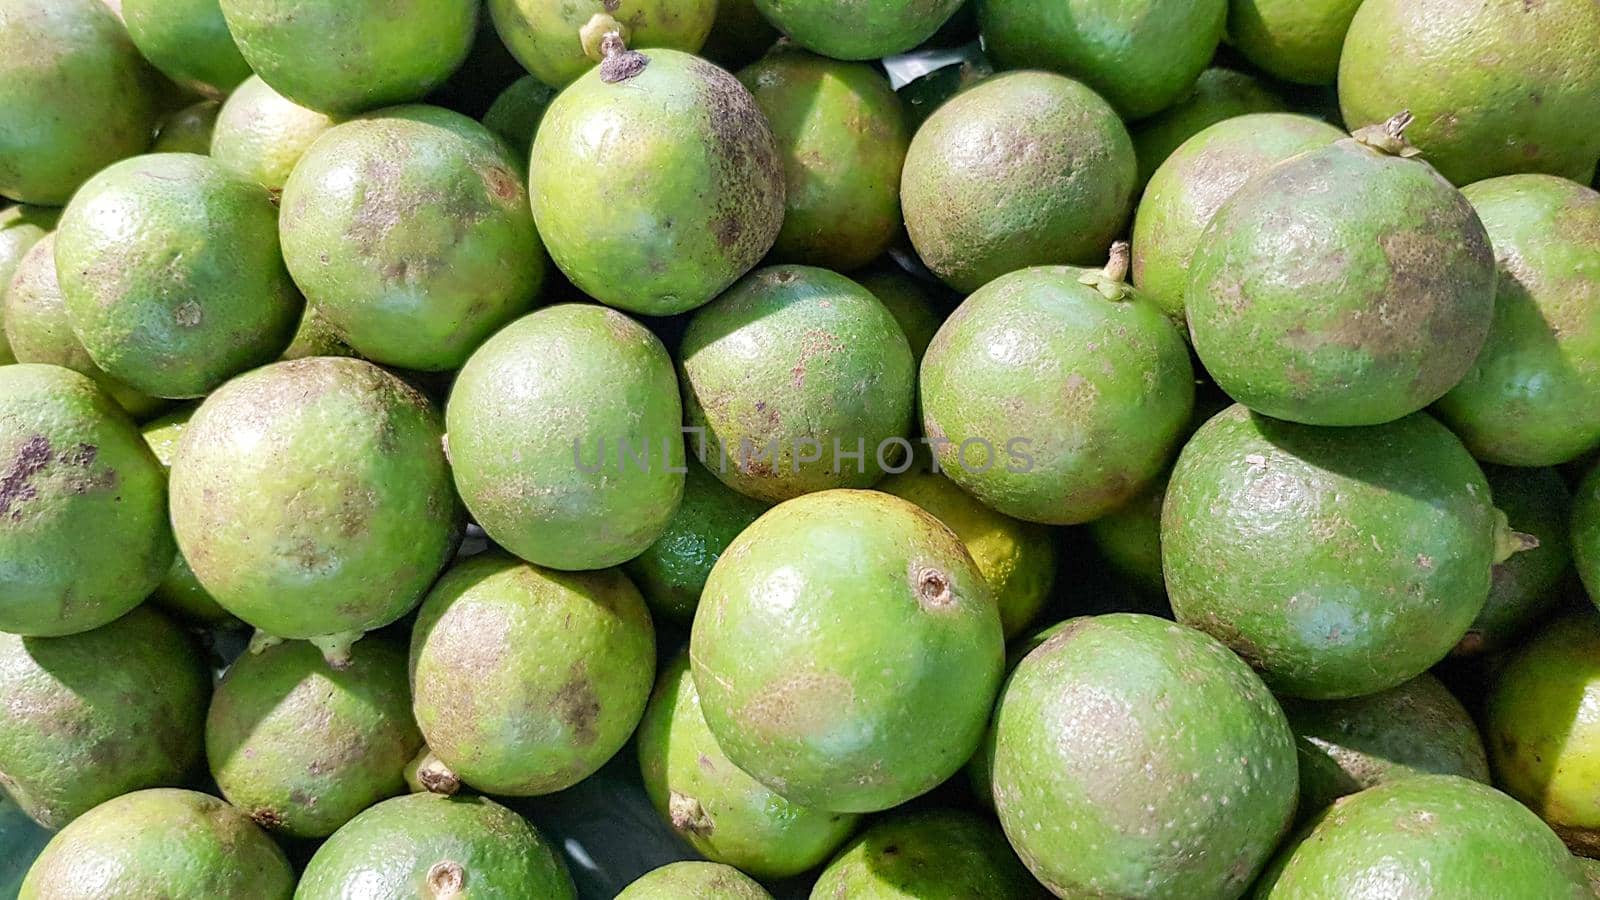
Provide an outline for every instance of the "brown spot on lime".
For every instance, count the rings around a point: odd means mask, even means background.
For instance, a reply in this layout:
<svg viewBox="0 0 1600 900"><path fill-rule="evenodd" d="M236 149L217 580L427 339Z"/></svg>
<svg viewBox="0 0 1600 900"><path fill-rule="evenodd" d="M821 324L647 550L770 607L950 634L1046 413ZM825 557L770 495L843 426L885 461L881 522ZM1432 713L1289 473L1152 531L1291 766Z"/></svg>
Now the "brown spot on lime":
<svg viewBox="0 0 1600 900"><path fill-rule="evenodd" d="M1254 669L1260 671L1266 668L1267 652L1260 646L1245 636L1243 632L1231 622L1223 619L1213 613L1207 615L1203 621L1191 624L1225 644L1244 661Z"/></svg>
<svg viewBox="0 0 1600 900"><path fill-rule="evenodd" d="M1482 631L1472 630L1466 633L1452 650L1452 654L1456 656L1473 656L1482 652L1487 644Z"/></svg>
<svg viewBox="0 0 1600 900"><path fill-rule="evenodd" d="M635 342L640 338L638 326L624 314L613 309L607 309L604 314L606 326L614 338L620 341Z"/></svg>
<svg viewBox="0 0 1600 900"><path fill-rule="evenodd" d="M743 232L743 224L741 219L736 213L719 217L713 224L713 230L719 245L725 248L733 246L738 243ZM780 281L785 279L780 275Z"/></svg>
<svg viewBox="0 0 1600 900"><path fill-rule="evenodd" d="M952 606L955 599L951 589L950 580L947 574L940 570L925 566L916 573L916 585L918 601L925 609L939 610Z"/></svg>
<svg viewBox="0 0 1600 900"><path fill-rule="evenodd" d="M0 516L10 513L13 519L19 519L21 514L16 507L23 502L37 497L37 489L31 484L31 479L49 465L53 456L48 439L42 435L34 435L25 440L16 452L4 475L0 477Z"/></svg>
<svg viewBox="0 0 1600 900"><path fill-rule="evenodd" d="M250 814L251 819L263 828L270 830L282 827L284 823L284 818L281 813L273 809L264 807L253 810Z"/></svg>
<svg viewBox="0 0 1600 900"><path fill-rule="evenodd" d="M500 167L491 167L482 173L485 184L494 195L502 201L508 203L515 203L519 198L521 193L517 180L513 174Z"/></svg>
<svg viewBox="0 0 1600 900"><path fill-rule="evenodd" d="M848 680L834 673L803 670L767 684L741 707L739 714L759 736L787 739L797 737L808 738L836 727L841 713L854 702L855 688Z"/></svg>
<svg viewBox="0 0 1600 900"><path fill-rule="evenodd" d="M715 824L700 802L694 798L672 791L669 800L669 818L673 828L678 831L704 837L711 835L715 830Z"/></svg>
<svg viewBox="0 0 1600 900"><path fill-rule="evenodd" d="M93 464L98 454L97 446L79 442L72 450L68 451L61 456L61 462L67 465L86 468Z"/></svg>
<svg viewBox="0 0 1600 900"><path fill-rule="evenodd" d="M567 682L560 688L555 697L558 716L571 731L575 740L582 745L592 745L598 738L597 722L600 712L599 700L587 675L585 664L581 661L575 664Z"/></svg>
<svg viewBox="0 0 1600 900"><path fill-rule="evenodd" d="M466 873L459 863L447 860L436 863L427 871L426 884L433 898L447 898L457 896L463 892L466 881Z"/></svg>

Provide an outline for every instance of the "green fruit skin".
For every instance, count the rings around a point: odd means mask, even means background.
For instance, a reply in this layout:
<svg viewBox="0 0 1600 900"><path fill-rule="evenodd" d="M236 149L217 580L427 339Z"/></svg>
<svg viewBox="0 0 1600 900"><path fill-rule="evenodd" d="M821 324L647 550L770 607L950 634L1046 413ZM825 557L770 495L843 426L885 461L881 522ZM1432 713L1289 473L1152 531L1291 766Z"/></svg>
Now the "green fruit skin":
<svg viewBox="0 0 1600 900"><path fill-rule="evenodd" d="M666 865L647 873L627 886L617 895L616 900L680 900L691 897L697 900L772 900L772 895L758 883L732 866L708 862L684 861Z"/></svg>
<svg viewBox="0 0 1600 900"><path fill-rule="evenodd" d="M1139 184L1146 184L1157 168L1176 150L1190 138L1214 124L1248 114L1281 112L1286 110L1285 102L1255 77L1218 66L1202 73L1187 96L1159 114L1141 122L1131 131L1139 163Z"/></svg>
<svg viewBox="0 0 1600 900"><path fill-rule="evenodd" d="M206 720L205 743L211 772L223 796L265 828L298 838L325 838L372 804L406 791L403 770L422 746L422 738L412 718L406 653L377 638L356 644L347 668L332 670L314 645L294 640L239 658L217 686Z"/></svg>
<svg viewBox="0 0 1600 900"><path fill-rule="evenodd" d="M663 672L638 729L637 746L644 786L652 804L679 837L706 858L764 878L787 878L821 865L854 829L860 817L814 809L789 802L738 768L721 750L705 721L686 654L680 654Z"/></svg>
<svg viewBox="0 0 1600 900"><path fill-rule="evenodd" d="M290 900L295 884L293 868L272 840L238 811L213 796L180 789L150 789L117 797L91 811L54 837L31 868L20 889L19 900L96 900L107 897L193 899L228 897L237 900Z"/></svg>
<svg viewBox="0 0 1600 900"><path fill-rule="evenodd" d="M1600 694L1600 621L1591 610L1566 617L1544 627L1517 649L1497 673L1486 702L1485 735L1497 783L1539 815L1577 852L1589 856L1600 854L1600 805L1591 786L1600 768L1600 716L1596 712Z"/></svg>
<svg viewBox="0 0 1600 900"><path fill-rule="evenodd" d="M201 155L209 154L216 120L221 108L220 100L203 100L168 115L159 125L155 142L151 148L151 153L189 153Z"/></svg>
<svg viewBox="0 0 1600 900"><path fill-rule="evenodd" d="M1575 491L1572 507L1570 533L1572 557L1579 575L1591 599L1600 597L1600 465L1593 466Z"/></svg>
<svg viewBox="0 0 1600 900"><path fill-rule="evenodd" d="M1579 865L1553 833L1530 811L1487 785L1452 775L1426 775L1407 778L1375 787L1343 800L1322 815L1307 832L1288 844L1252 893L1256 900L1387 900L1398 897L1448 897L1457 900L1588 900L1590 895Z"/></svg>
<svg viewBox="0 0 1600 900"><path fill-rule="evenodd" d="M279 359L285 361L318 357L337 356L359 358L359 354L345 344L314 308L308 307L303 315L295 336Z"/></svg>
<svg viewBox="0 0 1600 900"><path fill-rule="evenodd" d="M396 376L363 361L338 358L317 358L272 364L235 379L208 397L193 415L171 467L171 518L179 547L203 587L228 611L271 636L302 639L375 629L391 623L413 608L454 551L460 535L460 515L441 445L442 428L438 413L425 397Z"/></svg>
<svg viewBox="0 0 1600 900"><path fill-rule="evenodd" d="M539 796L568 788L595 772L625 744L644 712L654 678L655 642L650 615L636 587L618 570L570 573L543 569L494 552L459 563L443 576L423 604L412 635L411 662L415 715L431 751L466 783L479 790L507 796ZM542 648L536 656L524 653L527 647Z"/></svg>
<svg viewBox="0 0 1600 900"><path fill-rule="evenodd" d="M18 262L9 288L1 289L6 339L17 362L57 365L87 376L106 394L133 417L142 417L157 411L165 402L140 392L109 376L95 364L72 330L57 275L54 257L55 236L52 232L36 242Z"/></svg>
<svg viewBox="0 0 1600 900"><path fill-rule="evenodd" d="M537 227L554 261L580 290L608 305L646 315L673 315L704 305L759 262L773 245L782 225L785 199L784 166L770 126L748 90L725 70L675 49L643 52L647 64L636 76L606 84L599 69L589 72L556 97L541 122L530 157L530 194Z"/></svg>
<svg viewBox="0 0 1600 900"><path fill-rule="evenodd" d="M1507 515L1510 528L1536 538L1538 546L1518 553L1494 566L1490 594L1484 608L1453 652L1458 656L1473 656L1503 649L1560 600L1562 585L1573 565L1568 530L1573 496L1557 470L1535 469L1483 466L1495 505Z"/></svg>
<svg viewBox="0 0 1600 900"><path fill-rule="evenodd" d="M665 532L641 554L622 566L640 589L653 615L686 624L691 622L709 572L728 545L751 523L770 507L768 503L745 496L725 486L701 465L687 465L683 500L669 522Z"/></svg>
<svg viewBox="0 0 1600 900"><path fill-rule="evenodd" d="M1163 509L1161 540L1167 593L1179 621L1215 635L1252 664L1278 693L1310 699L1339 699L1364 695L1401 684L1440 661L1460 639L1485 605L1497 543L1496 515L1483 474L1455 437L1425 413L1368 428L1322 429L1275 421L1235 405L1205 424L1182 451L1170 481Z"/></svg>
<svg viewBox="0 0 1600 900"><path fill-rule="evenodd" d="M95 629L125 614L145 598L171 564L175 548L167 525L167 493L162 468L125 412L83 375L53 365L17 364L0 368L0 550L0 631L36 636L64 636Z"/></svg>
<svg viewBox="0 0 1600 900"><path fill-rule="evenodd" d="M1281 162L1306 151L1329 145L1346 136L1340 129L1307 116L1282 113L1260 113L1237 117L1206 128L1174 150L1151 175L1134 220L1132 242L1132 280L1150 299L1181 323L1191 261L1201 244L1201 235L1215 214L1247 182Z"/></svg>
<svg viewBox="0 0 1600 900"><path fill-rule="evenodd" d="M280 94L300 105L326 113L346 115L418 99L446 81L465 59L471 47L480 7L476 0L221 0L221 9L239 51L257 74Z"/></svg>
<svg viewBox="0 0 1600 900"><path fill-rule="evenodd" d="M1146 490L1123 506L1087 524L1089 536L1104 558L1118 573L1131 580L1140 588L1157 593L1165 592L1161 562L1160 520L1168 480L1164 475L1158 477Z"/></svg>
<svg viewBox="0 0 1600 900"><path fill-rule="evenodd" d="M563 304L534 312L501 330L473 355L454 383L447 410L449 448L457 488L474 518L497 544L535 564L566 570L600 569L618 565L641 554L665 532L680 502L686 473L677 382L666 349L650 331L621 313L593 305Z"/></svg>
<svg viewBox="0 0 1600 900"><path fill-rule="evenodd" d="M1087 524L1087 535L1106 563L1133 587L1153 597L1165 596L1165 587L1161 556L1160 525L1170 470L1161 474L1139 495L1114 511ZM1230 404L1221 399L1220 393L1213 390L1197 395L1194 411L1178 443L1185 443L1200 426ZM1017 656L1019 647L1015 644L1010 652ZM1030 640L1041 643L1036 633Z"/></svg>
<svg viewBox="0 0 1600 900"><path fill-rule="evenodd" d="M132 40L144 57L165 75L184 88L206 96L219 98L225 96L252 74L250 66L239 52L225 20L218 0L121 0L122 14Z"/></svg>
<svg viewBox="0 0 1600 900"><path fill-rule="evenodd" d="M0 195L25 203L52 206L64 205L80 185L99 170L118 160L144 151L149 145L157 112L152 73L115 15L99 0L0 0Z"/></svg>
<svg viewBox="0 0 1600 900"><path fill-rule="evenodd" d="M530 75L519 79L501 93L484 115L482 121L485 126L500 137L511 147L520 168L524 167L530 156L532 144L543 115L558 92Z"/></svg>
<svg viewBox="0 0 1600 900"><path fill-rule="evenodd" d="M1227 40L1253 64L1273 77L1298 84L1331 85L1335 83L1346 35L1362 0L1230 0L1228 5Z"/></svg>
<svg viewBox="0 0 1600 900"><path fill-rule="evenodd" d="M319 138L300 160L285 187L279 226L285 263L310 304L347 344L372 361L422 371L456 370L487 337L531 307L543 281L545 264L519 163L494 133L463 115L437 107L414 105L392 108L335 127Z"/></svg>
<svg viewBox="0 0 1600 900"><path fill-rule="evenodd" d="M210 154L219 165L237 175L261 185L275 199L280 196L296 164L313 143L337 122L334 117L299 105L279 94L258 76L252 76L240 85L223 104L214 127Z"/></svg>
<svg viewBox="0 0 1600 900"><path fill-rule="evenodd" d="M1112 103L1128 119L1139 119L1156 113L1179 101L1208 65L1223 35L1228 0L977 0L977 12L986 50L1000 67L1046 69L1081 79Z"/></svg>
<svg viewBox="0 0 1600 900"><path fill-rule="evenodd" d="M875 0L871 3L857 3L852 0L754 0L755 5L765 17L795 43L823 56L852 61L873 60L907 51L927 40L956 12L964 0Z"/></svg>
<svg viewBox="0 0 1600 900"><path fill-rule="evenodd" d="M548 841L518 814L484 797L451 797L422 793L386 800L360 814L321 846L306 868L294 900L341 900L352 897L443 897L449 894L429 887L456 882L458 876L467 889L457 896L481 900L576 900L577 894L564 865Z"/></svg>
<svg viewBox="0 0 1600 900"><path fill-rule="evenodd" d="M60 209L15 204L0 209L0 294L10 282L16 267L28 250L46 235L54 230L60 214Z"/></svg>
<svg viewBox="0 0 1600 900"><path fill-rule="evenodd" d="M937 809L903 814L880 822L854 840L828 864L811 890L811 900L920 898L924 900L959 900L982 897L986 900L1031 900L1042 895L1041 888L1025 869L994 822L967 812Z"/></svg>
<svg viewBox="0 0 1600 900"><path fill-rule="evenodd" d="M1049 597L1056 573L1055 538L1047 527L1010 518L981 504L942 474L913 470L890 476L877 489L910 501L941 521L962 540L992 592L1000 614L1003 633L1008 640L1018 635L1031 624Z"/></svg>
<svg viewBox="0 0 1600 900"><path fill-rule="evenodd" d="M180 783L200 758L205 707L210 689L210 674L185 635L160 614L142 607L99 629L65 637L30 638L0 633L0 686L10 712L0 723L0 785L31 818L48 828L57 830L101 803L132 790Z"/></svg>
<svg viewBox="0 0 1600 900"><path fill-rule="evenodd" d="M993 810L995 805L993 793L993 768L995 749L995 732L992 726L987 730L978 750L968 762L965 768L965 774L977 801L989 810ZM1070 627L1076 619L1068 619L1034 631L1008 644L1006 659L1006 672L1008 676L1027 655L1047 641L1057 633Z"/></svg>
<svg viewBox="0 0 1600 900"><path fill-rule="evenodd" d="M1587 881L1590 890L1595 896L1600 897L1600 859L1592 859L1579 856L1574 857Z"/></svg>
<svg viewBox="0 0 1600 900"><path fill-rule="evenodd" d="M901 180L901 199L910 240L929 269L957 290L968 293L1009 272L1044 264L1090 264L1103 260L1112 240L1122 232L1131 212L1137 176L1136 154L1129 133L1110 106L1081 83L1044 72L1016 72L992 77L956 95L932 114L912 139Z"/></svg>
<svg viewBox="0 0 1600 900"><path fill-rule="evenodd" d="M995 511L1043 525L1089 522L1118 508L1149 486L1165 466L1194 408L1194 376L1185 341L1161 311L1131 290L1114 300L1080 280L1096 273L1068 267L1038 267L1002 277L969 297L943 325L921 364L921 395L924 431L933 443L940 470Z"/></svg>
<svg viewBox="0 0 1600 900"><path fill-rule="evenodd" d="M1405 108L1417 117L1405 135L1437 169L1458 186L1501 175L1536 171L1588 182L1600 157L1600 130L1590 126L1600 114L1600 9L1588 0L1547 0L1537 4L1499 3L1462 4L1453 0L1375 0L1363 3L1348 29L1340 59L1339 98L1344 120L1352 130L1384 121Z"/></svg>
<svg viewBox="0 0 1600 900"><path fill-rule="evenodd" d="M284 265L277 238L277 211L261 188L230 174L206 157L190 154L153 154L122 161L99 173L77 193L61 218L54 255L71 325L92 358L108 374L149 395L178 399L203 396L235 374L275 359L291 338L304 305Z"/></svg>
<svg viewBox="0 0 1600 900"><path fill-rule="evenodd" d="M742 533L713 568L694 622L690 646L693 675L707 724L724 752L738 767L791 802L837 812L872 812L896 806L931 789L957 771L978 746L1002 672L1004 647L999 616L987 585L958 537L925 511L904 500L875 492L836 490L807 495L775 507Z"/></svg>
<svg viewBox="0 0 1600 900"><path fill-rule="evenodd" d="M1059 896L1134 896L1154 898L1238 897L1290 826L1296 802L1297 768L1293 735L1279 707L1260 679L1222 645L1191 629L1145 615L1115 614L1073 620L1023 659L1011 675L996 707L993 782L997 811L1008 838L1032 874ZM1184 790L1171 790L1176 778Z"/></svg>
<svg viewBox="0 0 1600 900"><path fill-rule="evenodd" d="M928 346L944 320L945 309L943 299L937 296L934 289L907 273L891 260L885 260L865 270L852 274L851 278L875 296L898 322L909 343L914 363L919 366Z"/></svg>
<svg viewBox="0 0 1600 900"><path fill-rule="evenodd" d="M170 568L148 599L183 622L210 627L232 627L240 624L236 618L219 604L199 582L190 566L181 553L176 553ZM141 430L143 437L162 465L170 468L181 435L186 429L197 405L188 405L145 424Z"/></svg>
<svg viewBox="0 0 1600 900"><path fill-rule="evenodd" d="M1300 811L1303 816L1314 815L1341 797L1380 784L1419 774L1455 775L1488 784L1491 777L1483 741L1469 713L1437 678L1425 673L1394 688L1354 699L1330 701L1283 700L1283 709L1298 739L1300 784Z"/></svg>
<svg viewBox="0 0 1600 900"><path fill-rule="evenodd" d="M772 252L774 260L821 266L844 272L859 269L882 255L898 235L902 224L899 195L902 170L910 138L900 100L884 77L869 64L841 62L788 47L777 49L737 74L771 125L786 172L785 218Z"/></svg>
<svg viewBox="0 0 1600 900"><path fill-rule="evenodd" d="M563 88L596 66L599 57L586 54L583 30L597 16L608 16L623 27L622 36L630 49L665 48L693 55L701 49L717 15L718 0L526 0L487 0L487 7L500 36L517 60L539 80L555 88Z"/></svg>
<svg viewBox="0 0 1600 900"><path fill-rule="evenodd" d="M1487 337L1494 316L1495 268L1488 235L1468 201L1436 172L1419 161L1389 156L1350 139L1299 155L1250 180L1219 209L1201 235L1191 266L1184 304L1195 350L1220 388L1264 415L1306 424L1337 426L1378 425L1427 407L1462 380Z"/></svg>
<svg viewBox="0 0 1600 900"><path fill-rule="evenodd" d="M55 209L18 204L0 208L0 327L4 322L3 304L6 290L11 281L16 268L29 250L54 228L60 211ZM0 329L0 365L6 365L17 361L4 333Z"/></svg>
<svg viewBox="0 0 1600 900"><path fill-rule="evenodd" d="M1510 175L1470 185L1462 191L1482 219L1497 257L1498 277L1494 316L1486 344L1462 382L1438 403L1437 412L1481 461L1518 466L1546 466L1569 462L1600 445L1600 264L1600 192L1552 175Z"/></svg>
<svg viewBox="0 0 1600 900"><path fill-rule="evenodd" d="M906 449L914 411L915 365L908 343L890 312L862 286L829 270L782 264L757 270L690 319L679 354L686 424L703 432L706 452L697 455L724 484L748 496L774 503L825 488L870 488ZM861 459L844 457L860 450Z"/></svg>
<svg viewBox="0 0 1600 900"><path fill-rule="evenodd" d="M770 49L780 36L776 28L763 16L753 0L718 0L715 20L700 53L704 57L731 70L753 62Z"/></svg>

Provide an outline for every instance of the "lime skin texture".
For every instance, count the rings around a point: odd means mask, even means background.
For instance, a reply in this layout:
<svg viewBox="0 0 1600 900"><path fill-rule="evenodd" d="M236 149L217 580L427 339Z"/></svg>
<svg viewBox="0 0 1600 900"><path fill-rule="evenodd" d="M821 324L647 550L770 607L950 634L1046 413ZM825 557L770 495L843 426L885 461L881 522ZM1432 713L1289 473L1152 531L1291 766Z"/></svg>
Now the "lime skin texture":
<svg viewBox="0 0 1600 900"><path fill-rule="evenodd" d="M281 849L247 817L218 798L189 790L158 788L124 794L95 808L56 835L35 861L20 889L19 900L88 900L105 897L200 898L228 897L240 900L289 900L295 889L294 871Z"/></svg>
<svg viewBox="0 0 1600 900"><path fill-rule="evenodd" d="M576 900L576 889L554 846L520 815L485 797L420 793L389 799L367 809L323 843L307 865L295 893L296 900L338 900L358 896L403 897L469 897L479 900Z"/></svg>
<svg viewBox="0 0 1600 900"><path fill-rule="evenodd" d="M0 689L13 709L0 723L0 784L25 813L46 828L59 829L102 803L133 790L182 784L200 757L205 708L210 691L210 672L186 633L160 613L144 606L100 628L71 636L39 638L0 633Z"/></svg>
<svg viewBox="0 0 1600 900"><path fill-rule="evenodd" d="M273 638L314 640L336 665L362 633L388 625L414 608L453 554L461 534L461 516L442 446L442 420L433 402L402 379L370 363L349 358L317 357L268 365L233 380L204 400L183 433L170 473L172 526L182 553L201 584L222 607Z"/></svg>
<svg viewBox="0 0 1600 900"><path fill-rule="evenodd" d="M104 626L137 606L159 582L173 560L174 546L167 518L167 485L161 466L124 410L85 375L51 364L16 364L0 367L0 480L0 631L33 636L65 636Z"/></svg>
<svg viewBox="0 0 1600 900"><path fill-rule="evenodd" d="M770 126L749 91L725 70L690 54L668 49L618 52L615 66L590 70L555 98L545 114L533 143L529 172L534 218L551 257L576 287L601 302L629 312L655 316L676 315L707 303L757 264L774 244L784 218L784 166Z"/></svg>
<svg viewBox="0 0 1600 900"><path fill-rule="evenodd" d="M837 812L868 812L888 809L924 793L956 772L977 748L1002 671L1004 649L999 615L987 585L958 538L934 517L907 501L874 491L829 490L798 497L773 508L738 537L714 567L696 614L690 644L693 676L706 720L719 745L739 768L791 801Z"/></svg>

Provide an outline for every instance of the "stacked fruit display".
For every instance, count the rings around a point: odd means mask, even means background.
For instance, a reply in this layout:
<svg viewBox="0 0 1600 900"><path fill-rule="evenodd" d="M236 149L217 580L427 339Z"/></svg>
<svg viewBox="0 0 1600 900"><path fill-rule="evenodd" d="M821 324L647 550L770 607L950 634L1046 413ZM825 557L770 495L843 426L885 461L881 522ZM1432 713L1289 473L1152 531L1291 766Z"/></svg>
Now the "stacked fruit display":
<svg viewBox="0 0 1600 900"><path fill-rule="evenodd" d="M1024 898L1585 898L1600 855L1600 403L1600 4L1584 0L123 0L0 0L0 657L0 891L28 898Z"/></svg>

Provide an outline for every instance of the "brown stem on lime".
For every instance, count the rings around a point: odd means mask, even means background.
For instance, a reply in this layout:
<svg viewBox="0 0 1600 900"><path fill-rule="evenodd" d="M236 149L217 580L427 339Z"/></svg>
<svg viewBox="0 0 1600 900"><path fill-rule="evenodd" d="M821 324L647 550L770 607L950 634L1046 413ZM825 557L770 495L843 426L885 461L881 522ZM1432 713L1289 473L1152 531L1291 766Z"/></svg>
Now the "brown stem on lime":
<svg viewBox="0 0 1600 900"><path fill-rule="evenodd" d="M425 878L429 895L436 900L442 900L460 896L464 890L466 876L463 867L456 862L447 860L435 864L427 872Z"/></svg>
<svg viewBox="0 0 1600 900"><path fill-rule="evenodd" d="M408 786L413 793L434 793L448 796L456 794L462 786L460 779L454 772L425 746L406 768L405 777Z"/></svg>
<svg viewBox="0 0 1600 900"><path fill-rule="evenodd" d="M257 628L253 633L249 642L247 652L253 655L258 655L268 649L284 642L283 638L271 635Z"/></svg>
<svg viewBox="0 0 1600 900"><path fill-rule="evenodd" d="M1106 280L1116 283L1125 282L1129 271L1131 260L1131 249L1128 241L1115 241L1111 247L1108 264L1103 271Z"/></svg>
<svg viewBox="0 0 1600 900"><path fill-rule="evenodd" d="M703 837L708 836L715 831L715 825L701 804L695 799L675 791L670 793L669 802L669 818L672 826L675 830Z"/></svg>
<svg viewBox="0 0 1600 900"><path fill-rule="evenodd" d="M1131 296L1131 288L1127 285L1126 280L1130 269L1131 257L1130 245L1125 241L1116 241L1111 248L1107 265L1102 270L1089 270L1079 277L1079 282L1094 287L1108 300L1121 301Z"/></svg>
<svg viewBox="0 0 1600 900"><path fill-rule="evenodd" d="M580 31L580 37L587 55L600 60L600 74L602 82L609 84L624 82L640 74L649 65L649 58L643 54L626 49L627 34L625 26L603 13L595 15Z"/></svg>
<svg viewBox="0 0 1600 900"><path fill-rule="evenodd" d="M1494 564L1499 565L1517 553L1536 549L1541 543L1536 536L1514 530L1510 527L1505 513L1497 509L1495 513L1495 547Z"/></svg>
<svg viewBox="0 0 1600 900"><path fill-rule="evenodd" d="M606 37L615 33L620 44L625 44L628 34L625 26L610 15L602 12L594 15L579 30L580 43L585 55L595 62L602 62L606 55L607 46ZM618 45L614 52L621 52L625 47Z"/></svg>
<svg viewBox="0 0 1600 900"><path fill-rule="evenodd" d="M1403 158L1411 158L1420 155L1421 151L1409 143L1404 134L1405 130L1414 122L1415 116L1408 110L1404 110L1382 123L1361 128L1354 132L1352 136L1357 142L1380 153Z"/></svg>
<svg viewBox="0 0 1600 900"><path fill-rule="evenodd" d="M364 631L348 631L328 635L314 636L307 640L321 651L327 664L334 670L346 670L351 665L353 645L363 637Z"/></svg>

